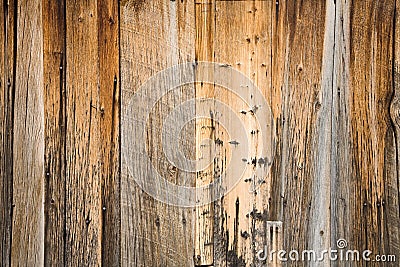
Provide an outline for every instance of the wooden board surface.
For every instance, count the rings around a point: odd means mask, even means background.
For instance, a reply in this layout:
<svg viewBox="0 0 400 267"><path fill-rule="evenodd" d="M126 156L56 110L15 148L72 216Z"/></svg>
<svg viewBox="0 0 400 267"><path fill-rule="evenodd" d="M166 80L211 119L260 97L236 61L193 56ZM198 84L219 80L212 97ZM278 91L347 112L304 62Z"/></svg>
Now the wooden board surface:
<svg viewBox="0 0 400 267"><path fill-rule="evenodd" d="M44 85L45 107L45 183L45 220L46 224L45 231L45 263L50 265L55 262L65 264L65 259L64 255L65 245L65 176L66 172L65 165L65 146L66 126L65 103L66 92L65 83L65 69L66 65L65 44L65 4L62 0L57 2L51 1L45 1L43 4L43 11L49 15L43 17L44 51Z"/></svg>
<svg viewBox="0 0 400 267"><path fill-rule="evenodd" d="M257 258L257 253L267 245L273 249L319 249L337 248L337 240L346 239L348 249L371 250L375 254L394 254L400 260L399 172L400 104L400 41L399 4L394 1L301 1L143 0L49 1L9 0L0 5L0 146L0 259L2 265L165 266L264 266L266 262ZM251 88L241 100L217 84L186 84L164 95L153 108L151 100L161 92L145 90L143 101L134 105L130 101L141 85L158 72L177 64L196 61L217 62L216 68L210 75L223 68L241 71L259 88L261 95L255 97ZM133 154L145 143L146 154L159 174L173 184L202 187L223 177L217 188L225 197L209 203L213 196L197 195L192 197L205 205L186 207L175 206L155 199L136 183L138 178L129 169L133 165L148 182L154 179L140 155ZM190 121L179 133L179 148L188 158L197 160L196 169L188 172L173 166L165 153L166 146L162 131L173 136L177 124L165 124L169 114L184 102L195 97L212 99L210 106L196 105L196 115L209 113L210 117ZM263 168L258 160L264 138L257 135L260 125L252 109L264 101L273 113L272 122L262 119L261 124L272 125L275 133L274 157ZM223 116L239 118L248 136L249 157L241 159L244 165L231 166L239 146L232 137L241 133L239 128L231 129L218 120ZM146 136L142 139L122 135L127 128L126 112L141 112L150 108ZM232 177L226 174L230 167L245 174L235 187L225 192ZM219 101L232 106L232 114L218 114ZM344 262L330 262L326 259L311 266L347 266ZM167 85L181 80L180 75L173 75L158 85ZM193 79L205 75L194 63ZM174 199L185 198L185 194L163 192ZM281 266L276 257L267 266ZM199 170L205 161L211 162L206 168ZM133 148L125 159L126 147ZM367 266L361 261L350 266ZM129 155L135 155L137 161L129 161Z"/></svg>
<svg viewBox="0 0 400 267"><path fill-rule="evenodd" d="M186 177L185 173L181 172L166 161L163 153L162 128L165 117L173 108L186 99L194 98L194 86L182 86L177 90L163 96L157 104L152 108L150 100L158 95L156 91L144 91L143 102L129 106L132 93L139 90L141 85L158 72L174 65L181 63L194 61L194 42L195 38L194 17L194 4L190 1L166 1L122 1L121 6L121 64L122 110L123 114L130 112L143 113L147 108L150 115L147 135L143 139L137 138L129 132L130 138L134 145L129 147L133 148L141 146L145 141L148 146L148 155L158 172L168 180L178 184L184 184L185 180L193 186L195 176ZM122 166L121 193L121 257L123 266L190 266L193 262L193 213L191 209L171 206L154 199L136 185L135 178L150 180L155 178L150 173L145 164L146 159L138 155L139 159L133 162L124 160ZM190 157L194 147L194 125L191 124L183 130L183 149ZM133 177L129 170L132 165L139 170L140 177ZM172 77L167 77L166 83L179 79L179 75ZM171 132L174 125L167 125L166 132ZM122 128L128 127L129 120L122 123ZM135 153L135 151L125 151L125 153ZM123 149L128 145L121 144Z"/></svg>
<svg viewBox="0 0 400 267"><path fill-rule="evenodd" d="M195 220L195 239L194 263L197 265L212 265L214 262L214 251L215 247L214 230L214 206L212 202L207 204L196 207ZM213 62L214 54L215 24L215 1L195 1L196 36L195 57L196 61ZM196 160L211 163L207 168L196 173L196 186L199 187L207 185L214 181L214 177L215 163L212 158L215 154L211 145L208 149L200 148L200 145L196 145ZM201 119L196 121L196 144L201 144L204 139L208 139L215 143L216 139L215 130L213 126L215 122L210 119ZM197 83L195 89L195 98L215 98L215 84ZM203 110L196 109L197 113L208 113L210 108L206 106ZM211 201L211 196L208 196L207 202ZM202 75L202 73L196 73L196 75Z"/></svg>
<svg viewBox="0 0 400 267"><path fill-rule="evenodd" d="M12 209L11 266L23 262L28 265L42 265L44 260L44 211L43 200L44 194L43 190L44 176L44 126L43 71L43 52L42 1L17 1L16 6L16 33L15 46L16 60L14 68L15 78L13 97L14 104L13 129L13 172Z"/></svg>
<svg viewBox="0 0 400 267"><path fill-rule="evenodd" d="M0 203L1 207L0 224L0 252L1 254L0 259L4 266L9 266L11 262L11 242L12 220L12 193L13 187L12 183L13 165L13 117L14 111L13 104L15 81L14 77L15 61L15 39L14 35L15 31L15 10L13 1L10 1L9 5L3 5L0 7L1 11L0 25L3 30L0 35L1 49L4 52L0 54L0 89L1 87L0 104L1 108L0 117L1 132L0 137L1 150L0 155L1 160L0 171Z"/></svg>

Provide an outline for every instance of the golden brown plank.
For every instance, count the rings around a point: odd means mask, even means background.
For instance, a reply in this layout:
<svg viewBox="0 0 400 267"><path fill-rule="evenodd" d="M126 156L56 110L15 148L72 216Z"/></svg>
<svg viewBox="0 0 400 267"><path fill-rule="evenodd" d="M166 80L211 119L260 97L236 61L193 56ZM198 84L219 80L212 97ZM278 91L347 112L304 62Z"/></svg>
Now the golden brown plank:
<svg viewBox="0 0 400 267"><path fill-rule="evenodd" d="M102 114L102 103L100 99L98 32L98 16L97 1L66 1L66 53L67 57L66 84L66 114L67 118L66 131L66 148L65 152L66 162L66 202L65 206L66 214L66 235L65 262L69 265L101 265L101 240L102 222L101 189L102 168L101 133L100 123Z"/></svg>
<svg viewBox="0 0 400 267"><path fill-rule="evenodd" d="M393 90L393 96L390 105L390 114L392 121L393 131L388 130L387 138L388 142L392 147L388 149L385 158L385 162L387 162L387 167L385 168L384 177L386 208L384 216L384 228L386 233L384 247L385 245L384 251L395 254L397 258L400 253L400 233L399 224L400 216L398 206L399 208L399 186L400 168L399 163L400 139L400 125L399 121L400 115L400 72L399 68L400 60L400 18L398 15L400 11L399 8L398 3L396 3L394 13L395 18L393 28L393 35L391 41L393 44L393 48L391 58L395 59L391 62L392 68L391 79L388 80L392 82Z"/></svg>

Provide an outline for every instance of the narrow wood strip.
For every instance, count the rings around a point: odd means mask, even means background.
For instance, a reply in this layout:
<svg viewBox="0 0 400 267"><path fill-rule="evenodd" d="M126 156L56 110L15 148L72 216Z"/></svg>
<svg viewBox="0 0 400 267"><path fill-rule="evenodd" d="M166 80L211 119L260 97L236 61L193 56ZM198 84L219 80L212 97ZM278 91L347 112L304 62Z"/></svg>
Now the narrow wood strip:
<svg viewBox="0 0 400 267"><path fill-rule="evenodd" d="M16 45L18 54L16 58L15 83L13 159L13 203L14 207L13 212L12 239L11 265L20 265L41 266L44 262L44 210L43 201L44 194L43 190L44 184L44 120L43 85L43 39L42 16L42 1L36 0L18 1L17 10L16 27L17 41Z"/></svg>
<svg viewBox="0 0 400 267"><path fill-rule="evenodd" d="M102 266L120 266L120 232L121 228L120 207L120 143L119 139L120 131L120 82L119 59L119 8L118 1L108 0L98 2L98 26L99 30L98 34L99 60L99 101L101 117L99 123L100 133L101 159L102 203Z"/></svg>
<svg viewBox="0 0 400 267"><path fill-rule="evenodd" d="M393 131L388 130L387 139L389 144L385 157L385 161L387 164L384 175L385 195L384 199L385 203L381 206L385 208L383 218L384 238L384 247L383 251L388 254L400 255L400 216L399 201L400 195L399 191L400 179L400 163L399 159L400 147L400 16L400 9L399 2L395 0L393 14L394 18L392 36L390 40L393 45L393 50L391 56L392 59L393 57L391 79L393 88L393 94L390 105L390 116L392 121Z"/></svg>
<svg viewBox="0 0 400 267"><path fill-rule="evenodd" d="M65 44L66 40L65 23L65 1L43 1L43 32L44 38L43 42L44 56L44 86L45 146L45 264L50 266L53 265L63 265L65 262L64 256L65 248L65 191L66 167L65 156L66 134L66 122L67 120L65 112L66 99L65 80L66 55Z"/></svg>
<svg viewBox="0 0 400 267"><path fill-rule="evenodd" d="M66 214L66 235L65 264L77 266L101 265L101 242L102 221L101 188L102 169L101 154L101 133L100 122L102 114L99 85L98 14L97 1L66 1L66 51L67 59L66 82L66 114L67 118L66 131L66 204L65 208Z"/></svg>
<svg viewBox="0 0 400 267"><path fill-rule="evenodd" d="M0 10L0 27L2 30L0 34L0 48L2 52L0 55L0 92L2 92L0 96L0 104L1 108L0 119L0 144L1 148L0 153L0 205L1 209L0 214L0 261L5 266L9 266L11 262L11 252L12 206L13 148L13 146L14 96L15 86L14 80L15 68L15 33L15 25L16 9L14 1L8 1L7 4L1 5Z"/></svg>
<svg viewBox="0 0 400 267"><path fill-rule="evenodd" d="M208 198L199 200L209 204L196 207L195 222L195 242L194 261L196 266L208 266L214 264L214 203L211 203L211 194ZM206 3L196 3L195 10L196 40L195 55L196 61L214 62L214 56L215 20L215 1L209 1ZM213 157L216 151L213 151L214 145L201 146L203 140L208 139L211 143L215 142L215 130L213 127L214 123L213 119L198 119L196 122L196 161L209 163L211 164L205 169L197 172L196 179L196 187L206 186L215 180ZM215 95L214 84L196 83L195 88L196 98L213 99ZM205 106L205 110L198 110L201 108L196 106L196 114L208 114L212 107ZM199 68L195 75L200 76L204 75Z"/></svg>
<svg viewBox="0 0 400 267"><path fill-rule="evenodd" d="M234 179L241 178L232 190L227 193L222 200L215 202L215 250L214 261L216 265L240 266L255 265L255 266L264 264L255 255L270 241L274 243L274 249L281 249L281 235L274 231L272 236L267 222L270 218L271 176L269 170L272 158L268 152L273 136L271 132L263 132L264 125L272 125L271 117L257 116L257 109L268 110L274 105L281 104L272 102L272 43L273 33L272 29L274 4L270 2L252 1L216 1L215 62L223 64L227 64L242 73L256 85L257 89L252 88L244 79L234 82L245 88L241 99L232 91L221 88L216 89L216 99L230 106L235 114L223 114L219 116L237 116L245 130L245 136L240 136L244 141L232 146L234 140L239 136L241 128L225 129L223 125L216 123L216 138L223 140L222 152L218 155L214 169L219 170L224 176L223 187ZM236 166L232 164L233 153L242 146L248 146L250 153L240 160L242 164ZM228 169L234 170L232 177L226 174ZM244 173L242 178L234 176ZM256 90L262 94L257 94Z"/></svg>

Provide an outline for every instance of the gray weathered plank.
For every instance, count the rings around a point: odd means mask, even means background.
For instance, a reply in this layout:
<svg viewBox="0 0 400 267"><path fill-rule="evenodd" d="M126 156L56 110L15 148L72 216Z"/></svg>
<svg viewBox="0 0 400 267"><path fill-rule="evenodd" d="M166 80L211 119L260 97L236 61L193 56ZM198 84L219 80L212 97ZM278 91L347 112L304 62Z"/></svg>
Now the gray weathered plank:
<svg viewBox="0 0 400 267"><path fill-rule="evenodd" d="M194 60L195 35L194 18L194 3L190 1L121 1L121 58L122 118L127 110L140 112L149 107L148 100L158 94L157 90L147 90L142 103L136 103L134 107L129 107L129 100L132 93L137 91L144 82L159 71L176 64ZM154 177L150 175L144 161L128 162L122 160L121 195L121 250L122 266L188 266L193 265L193 210L173 206L157 201L140 189L133 178L139 178L151 182ZM132 137L133 150L143 142L147 143L149 156L158 173L175 184L185 184L194 186L194 175L188 175L175 168L165 160L161 147L162 142L161 137L162 123L169 112L183 101L194 97L194 86L182 86L176 91L167 95L152 109L146 137L142 140ZM193 159L194 153L194 124L190 124L182 131L183 141L183 151ZM136 169L141 170L140 177L132 177L128 170L128 164L133 164ZM173 125L166 125L166 131L171 132ZM178 77L168 77L165 82L172 81ZM122 133L127 125L122 123ZM125 151L125 153L134 153L138 151ZM122 144L122 149L126 148L127 144Z"/></svg>

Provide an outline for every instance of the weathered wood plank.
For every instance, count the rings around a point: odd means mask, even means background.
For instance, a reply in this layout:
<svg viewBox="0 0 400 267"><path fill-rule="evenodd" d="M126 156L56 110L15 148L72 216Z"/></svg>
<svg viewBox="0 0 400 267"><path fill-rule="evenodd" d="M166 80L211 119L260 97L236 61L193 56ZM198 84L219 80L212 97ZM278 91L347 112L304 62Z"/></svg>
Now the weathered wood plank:
<svg viewBox="0 0 400 267"><path fill-rule="evenodd" d="M250 212L252 204L252 196L249 185L242 178L236 187L230 192L220 201L215 203L216 225L215 243L224 248L216 248L215 263L218 266L245 266L250 247L249 238L241 236L243 232L250 233L249 221L250 217L246 218L246 214ZM223 64L228 64L242 71L245 75L249 77L251 66L250 58L252 55L249 46L249 40L255 37L256 33L253 33L250 24L251 14L249 12L251 3L248 1L234 2L225 2L217 1L216 5L215 30L215 52L214 61ZM233 166L225 166L224 161L229 164L232 155L224 151L231 148L230 141L230 135L235 135L235 132L229 132L224 129L223 125L217 124L215 132L216 138L222 139L224 148L216 161L214 168L221 169L222 174L226 173L226 169ZM215 97L235 108L234 112L239 114L240 110L250 110L237 100L232 93L218 88L219 89ZM244 163L240 168L246 168L245 177L251 179L251 173ZM249 121L244 122L246 130L249 130ZM245 101L248 102L251 96L247 95ZM224 176L225 179L232 179L232 177ZM251 161L250 157L243 160ZM227 116L225 113L221 116ZM238 169L238 173L242 170Z"/></svg>
<svg viewBox="0 0 400 267"><path fill-rule="evenodd" d="M272 163L275 158L275 154L270 154L268 161L264 166L257 161L257 167L252 169L254 174L250 184L250 192L253 193L251 210L248 215L250 219L249 235L251 252L247 257L249 262L256 266L262 266L264 263L257 258L257 252L261 250L265 250L265 245L268 245L270 250L278 250L283 249L282 225L273 223L277 222L277 218L271 215L271 198L275 190L272 186L272 172L271 174ZM248 10L249 15L253 15L254 24L251 31L254 36L250 41L250 47L252 55L250 58L251 65L249 74L262 93L265 103L272 112L274 106L279 104L273 101L274 97L272 93L273 85L273 60L275 56L273 53L273 39L276 34L273 28L276 2L270 1L264 2L257 2L249 5ZM276 115L272 113L270 118L266 117L261 119L256 123L263 124L270 124L274 127L261 136L253 137L261 127L254 122L252 122L248 130L252 136L252 141L255 148L255 156L262 149L261 144L267 142L267 147L273 151L275 148ZM280 263L275 260L269 262L269 266L280 266ZM250 98L256 103L263 100ZM273 141L266 141L269 139Z"/></svg>
<svg viewBox="0 0 400 267"><path fill-rule="evenodd" d="M130 96L148 79L157 72L176 64L194 60L195 35L194 20L194 3L190 1L125 1L121 2L121 65L122 113L127 112ZM131 266L188 266L193 265L193 210L170 206L155 200L140 189L134 179L145 179L150 182L155 178L150 176L146 165L143 161L129 162L123 161L121 181L121 251L122 265ZM175 107L183 101L194 97L194 86L181 86L177 90L163 97L151 111L149 123L146 130L148 135L142 140L132 137L133 145L141 146L140 142L147 142L148 155L158 173L172 183L194 186L195 176L186 174L173 166L166 160L162 150L161 132L166 115ZM183 141L183 150L192 160L194 157L194 142L195 138L194 124L190 124L182 131ZM145 91L144 103L137 103L135 107L139 113L149 107L148 99L159 94L156 90ZM141 177L132 177L128 170L128 164L133 164L140 172ZM174 125L165 125L167 133L172 131ZM167 77L172 81L178 77ZM122 149L126 148L126 144L122 144ZM122 129L128 126L123 124Z"/></svg>
<svg viewBox="0 0 400 267"><path fill-rule="evenodd" d="M0 54L0 109L0 143L1 147L0 154L0 205L1 209L0 214L0 260L4 266L9 266L11 262L10 258L11 254L11 237L12 215L12 190L13 160L13 124L14 108L13 110L15 85L14 81L15 67L15 59L14 55L15 51L15 19L16 9L14 1L8 1L7 4L1 5L0 10L0 26L2 30L0 34L0 48L3 53Z"/></svg>
<svg viewBox="0 0 400 267"><path fill-rule="evenodd" d="M65 262L64 256L65 248L65 198L66 160L65 156L66 134L66 124L67 120L65 112L66 98L65 82L66 52L65 47L66 43L65 20L65 1L52 1L43 1L43 32L44 38L43 42L44 56L44 86L45 146L45 234L45 265L63 265Z"/></svg>
<svg viewBox="0 0 400 267"><path fill-rule="evenodd" d="M332 98L333 102L332 113L332 163L331 200L331 244L336 246L334 239L347 238L351 235L350 229L345 225L350 225L352 220L350 206L350 199L355 189L351 186L343 186L343 184L349 185L353 180L351 170L351 166L348 165L351 157L348 152L351 148L351 138L348 133L350 132L351 124L349 119L350 111L348 107L350 90L349 83L350 49L350 27L349 23L350 7L350 3L343 1L337 1L335 8L335 32L334 67L334 74L332 84Z"/></svg>
<svg viewBox="0 0 400 267"><path fill-rule="evenodd" d="M102 220L101 192L102 164L100 121L102 114L102 102L100 101L98 31L98 12L97 1L66 1L66 53L67 57L66 76L66 114L67 118L66 131L66 148L65 152L66 162L66 202L65 206L66 214L66 236L65 259L66 264L75 266L82 265L101 265L101 242Z"/></svg>
<svg viewBox="0 0 400 267"><path fill-rule="evenodd" d="M12 236L11 265L25 265L38 266L43 265L44 259L44 209L43 205L44 169L44 114L43 91L43 39L42 16L42 2L38 0L31 1L17 1L16 34L16 55L14 112L13 165L13 201Z"/></svg>
<svg viewBox="0 0 400 267"><path fill-rule="evenodd" d="M333 2L327 1L277 1L272 9L272 48L271 55L272 73L272 97L271 105L276 122L277 140L274 163L272 167L271 194L269 201L269 220L276 221L282 221L283 233L279 230L273 233L271 228L271 237L279 241L269 249L296 249L301 253L303 249L314 249L320 251L330 246L329 203L330 169L331 158L328 152L331 145L330 128L330 121L332 102L330 91L333 65L332 59L334 43L332 39L334 29L332 8ZM329 264L326 260L319 263L310 263L311 266L318 265L325 266ZM279 266L281 264L275 255L273 262ZM307 265L307 263L296 263L300 265Z"/></svg>
<svg viewBox="0 0 400 267"><path fill-rule="evenodd" d="M257 122L252 116L252 108L265 101L270 105L271 97L268 90L271 85L271 77L269 73L271 69L271 13L272 3L268 1L217 2L211 5L205 1L198 1L196 12L197 23L196 56L199 60L214 61L218 63L217 68L222 68L227 64L247 75L257 85L263 94L262 99L256 99L250 89L247 96L240 100L234 92L218 87L200 84L196 89L196 97L207 97L215 99L215 106L208 107L215 117L209 126L210 131L203 130L202 134L215 141L215 150L209 153L214 159L211 164L212 172L201 172L201 181L197 179L198 185L211 182L216 177L222 176L221 190L226 190L228 184L235 178L227 176L227 169L232 168L235 175L241 174L243 167L246 168L243 178L233 190L213 207L201 207L197 213L196 252L198 265L207 265L212 264L216 266L225 265L239 266L256 262L255 254L267 242L269 231L266 225L267 212L264 206L268 201L270 189L267 174L262 165L252 163L262 152L259 130L257 123L268 123L268 121ZM231 114L220 114L218 100L232 108L246 129L251 146L251 158L244 159L253 167L234 166L229 165L232 158L231 153L238 147L246 144L234 144L232 137L239 134L241 129L226 129L226 125L220 124L218 120ZM214 223L210 223L210 216L215 212ZM228 84L230 79L234 79L239 77L226 77ZM201 121L198 125L197 132L202 128ZM261 186L258 182L267 179ZM196 140L198 147L201 140ZM211 9L215 4L215 11ZM214 230L213 236L209 234ZM212 178L207 178L208 173ZM214 255L209 255L212 250Z"/></svg>
<svg viewBox="0 0 400 267"><path fill-rule="evenodd" d="M236 176L244 170L244 175L238 183L222 200L215 203L215 247L215 265L239 266L262 265L255 257L257 251L264 248L268 241L270 232L267 226L271 179L268 173L269 165L272 158L266 155L261 144L271 138L271 133L261 131L260 124L271 124L268 117L263 117L261 122L254 114L258 113L257 109L268 109L271 105L272 65L271 67L272 11L273 3L269 1L217 1L216 7L215 62L228 64L248 77L260 89L261 97L257 95L249 85L242 81L240 86L248 86L247 95L242 99L230 92L219 89L216 98L232 107L237 116L241 120L246 132L245 143L249 142L249 156L243 159L243 166L235 166L225 165L230 163L229 149L233 151L239 148L232 145L232 136L239 134L239 129L225 132L223 125L216 124L216 136L223 141L226 154L220 154L215 169L221 169L222 174L229 168L234 168ZM235 177L225 177L226 183ZM245 146L248 144L239 144L236 146ZM261 157L266 162L260 161Z"/></svg>
<svg viewBox="0 0 400 267"><path fill-rule="evenodd" d="M272 93L273 97L272 106L277 125L277 140L275 161L272 167L272 177L271 219L283 221L283 249L295 248L299 251L312 248L318 244L329 243L329 236L326 240L321 236L327 229L316 229L322 226L326 227L330 217L321 219L319 211L327 212L324 208L327 204L321 206L313 200L323 198L327 190L326 185L329 181L329 177L321 177L320 175L329 173L329 155L327 158L324 147L330 145L329 135L325 131L330 127L329 118L330 112L329 81L331 68L330 63L332 56L330 40L331 26L325 16L329 13L323 1L278 1L273 9L274 17L273 54L273 67L272 74L273 86ZM314 224L321 221L322 225ZM326 104L322 109L321 103ZM317 237L313 234L318 231ZM317 220L312 215L318 216ZM322 167L326 169L316 169ZM322 62L326 59L327 63Z"/></svg>
<svg viewBox="0 0 400 267"><path fill-rule="evenodd" d="M375 43L379 48L379 53L375 58L377 67L375 75L382 93L377 94L382 97L384 103L377 101L382 105L379 111L384 110L381 123L386 127L386 133L380 132L384 138L385 148L381 153L385 155L379 160L379 167L383 167L382 174L383 193L380 206L383 210L379 213L380 217L380 239L381 253L396 255L396 262L400 254L400 222L399 199L399 186L400 168L398 159L400 150L399 143L399 129L398 118L399 110L397 105L399 88L399 70L398 70L400 54L400 30L399 3L396 1L390 1L387 6L377 5L378 12L375 21L379 23L376 29L377 37ZM389 114L392 119L390 123L387 117ZM382 59L385 64L378 64ZM394 21L389 19L394 17ZM381 124L377 127L381 128ZM378 212L379 208L377 204Z"/></svg>
<svg viewBox="0 0 400 267"><path fill-rule="evenodd" d="M196 266L206 265L212 265L214 262L214 205L211 201L211 194L208 199L200 199L208 204L196 207L195 220L195 243L194 262ZM205 61L210 62L214 62L214 45L215 23L215 0L207 1L196 1L195 8L196 41L195 56L197 62ZM208 139L210 142L215 144L215 136L214 121L205 118L201 119L196 119L196 160L210 164L206 169L197 172L196 179L196 187L206 186L214 181L214 167L213 158L214 156L213 145L201 146L203 140ZM200 83L196 83L195 88L195 94L197 99L201 98L210 99L215 98L215 86L212 84ZM204 107L196 107L196 114L208 114L211 107L206 106ZM200 76L206 74L199 72L208 70L197 69L196 75ZM200 162L198 162L198 170L200 167ZM202 108L207 110L198 110Z"/></svg>
<svg viewBox="0 0 400 267"><path fill-rule="evenodd" d="M311 55L304 53L304 57L311 57L310 63L311 71L306 79L311 82L311 89L304 88L304 93L312 95L310 99L311 108L310 121L312 122L310 134L310 145L306 149L304 157L308 157L310 162L310 171L308 174L311 181L311 194L309 218L308 240L304 240L309 249L313 249L318 252L328 249L331 245L331 201L330 196L331 192L332 170L332 162L337 159L332 157L332 119L333 101L334 71L336 60L334 51L336 46L335 39L336 30L335 3L331 1L326 1L325 5L311 6L302 7L311 10L315 8L321 12L319 16L314 17L311 29L314 33L310 38L314 38ZM325 266L331 264L327 256L312 265L317 266ZM309 49L305 43L305 50ZM321 42L323 37L323 46L321 46Z"/></svg>
<svg viewBox="0 0 400 267"><path fill-rule="evenodd" d="M67 22L72 27L72 36L83 35L69 51L75 53L74 49L81 50L80 46L84 46L87 50L80 51L82 56L91 56L92 71L87 72L86 62L80 58L66 57L66 22L64 1L56 2L51 1L43 3L46 16L44 16L45 53L44 60L45 67L46 133L46 249L45 256L47 265L65 263L64 252L76 245L74 240L64 240L67 215L76 211L67 211L65 207L66 193L66 170L74 166L76 162L66 161L67 153L74 153L73 149L80 146L86 151L87 155L95 160L98 168L93 176L98 180L92 184L88 183L87 187L94 186L93 190L101 199L101 204L93 206L95 217L101 224L95 223L92 231L96 234L96 251L101 241L102 247L102 253L97 256L106 266L119 265L119 223L120 219L119 206L119 81L118 24L118 4L104 1L86 8L92 30L88 29L90 35L86 35L76 26L83 22L85 15ZM71 130L70 123L70 150L66 150L67 120L78 124L82 123L95 130L95 141L86 148L85 138ZM82 92L91 96L81 103L83 109L90 107L87 115L77 119L72 115L76 108L74 98L79 98L80 91L74 89L80 87L88 78L92 79L92 83L87 85L87 92ZM70 98L66 100L65 79L67 61L74 69L69 77L68 90ZM70 207L75 205L79 211L81 205L87 207L85 201L91 201L82 198L83 203L75 202L69 203ZM71 175L70 183L86 172L81 169L75 176ZM88 40L87 36L98 36L98 42ZM80 188L74 187L74 194L82 196ZM93 120L90 114L94 109L97 114ZM83 215L85 223L90 222L91 218ZM96 10L99 15L98 20L94 17ZM66 112L69 107L70 112L68 118ZM98 26L99 32L94 31ZM85 244L89 247L94 244ZM92 137L87 136L87 141ZM101 187L101 192L96 191ZM74 259L68 258L67 262ZM87 46L86 41L91 42ZM68 242L67 248L64 242Z"/></svg>
<svg viewBox="0 0 400 267"><path fill-rule="evenodd" d="M99 29L99 38L98 42L99 50L99 100L101 116L99 127L101 133L100 137L101 155L102 219L102 265L107 266L120 266L121 259L120 246L120 233L121 229L120 206L120 143L119 139L120 131L120 82L119 59L119 5L116 0L98 1Z"/></svg>
<svg viewBox="0 0 400 267"><path fill-rule="evenodd" d="M342 1L338 7L338 17L335 25L340 32L336 36L338 44L335 59L337 65L335 77L338 81L334 83L335 119L335 138L333 143L337 153L334 185L332 199L334 206L332 217L336 219L331 223L334 227L332 234L332 243L341 238L347 239L350 248L359 250L370 249L374 254L383 254L398 253L399 223L398 196L393 197L393 185L398 179L396 172L395 159L394 135L389 114L389 106L392 93L392 65L394 0L384 4L372 1L353 2L351 6Z"/></svg>
<svg viewBox="0 0 400 267"><path fill-rule="evenodd" d="M336 239L345 238L350 249L372 250L374 254L400 254L399 176L400 100L400 23L394 0L386 1L219 1L213 0L185 1L67 1L9 0L0 5L0 92L0 261L7 265L206 266L264 266L254 255L267 244L273 249L324 249L336 247ZM216 104L197 113L211 112L211 118L189 123L181 132L182 150L188 158L213 162L205 171L188 174L169 164L163 152L162 129L171 133L175 125L162 125L168 114L185 100L195 97L208 97L227 104L242 118L246 130L253 135L250 141L251 157L246 160L245 178L221 200L195 209L175 207L155 200L135 184L126 162L121 165L120 136L120 121L132 95L152 75L168 67L195 59L228 64L246 75L259 87L272 110L277 135L276 156L268 173L255 160L262 140L256 134L258 125L244 101L257 105L260 99L253 99L251 91L242 101L218 86L201 84L183 86L165 96L151 111L147 137L143 141L132 137L134 144L146 142L150 158L160 174L172 183L201 186L211 182L226 171L236 146L231 137L240 131L229 132L217 119ZM279 232L266 221L283 220L283 231ZM139 112L150 106L146 99L133 108ZM200 146L204 138L210 138L216 146ZM145 92L149 98L159 93L152 90ZM151 180L147 170L143 170L144 178ZM225 191L226 183L225 176L220 186ZM280 266L279 261L275 260L269 266ZM179 79L177 75L162 82ZM330 265L326 261L312 265ZM143 167L142 162L134 162L135 166Z"/></svg>

